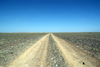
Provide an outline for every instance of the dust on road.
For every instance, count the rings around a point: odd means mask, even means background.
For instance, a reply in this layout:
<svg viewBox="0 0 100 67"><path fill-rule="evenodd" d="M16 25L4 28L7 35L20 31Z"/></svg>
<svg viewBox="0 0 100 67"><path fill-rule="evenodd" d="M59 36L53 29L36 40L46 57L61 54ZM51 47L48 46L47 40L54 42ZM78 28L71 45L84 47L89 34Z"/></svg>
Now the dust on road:
<svg viewBox="0 0 100 67"><path fill-rule="evenodd" d="M98 61L97 61L93 58L86 55L85 53L81 52L68 43L64 41L65 40L59 38L52 34L48 34L46 35L38 41L33 46L29 48L22 54L10 63L7 65L5 66L8 67L97 67L97 65L99 65Z"/></svg>
<svg viewBox="0 0 100 67"><path fill-rule="evenodd" d="M7 67L39 67L37 66L45 67L45 63L46 57L47 47L49 36L49 34L45 36L41 39L35 44L24 52L23 54L14 60L14 61L7 65Z"/></svg>

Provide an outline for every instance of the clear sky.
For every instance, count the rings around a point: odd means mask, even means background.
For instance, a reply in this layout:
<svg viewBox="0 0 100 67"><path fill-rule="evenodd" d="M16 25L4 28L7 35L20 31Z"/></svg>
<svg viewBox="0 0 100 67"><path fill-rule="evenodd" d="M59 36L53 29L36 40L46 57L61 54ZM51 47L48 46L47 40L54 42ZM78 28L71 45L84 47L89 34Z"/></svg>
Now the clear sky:
<svg viewBox="0 0 100 67"><path fill-rule="evenodd" d="M0 32L100 32L100 0L0 0Z"/></svg>

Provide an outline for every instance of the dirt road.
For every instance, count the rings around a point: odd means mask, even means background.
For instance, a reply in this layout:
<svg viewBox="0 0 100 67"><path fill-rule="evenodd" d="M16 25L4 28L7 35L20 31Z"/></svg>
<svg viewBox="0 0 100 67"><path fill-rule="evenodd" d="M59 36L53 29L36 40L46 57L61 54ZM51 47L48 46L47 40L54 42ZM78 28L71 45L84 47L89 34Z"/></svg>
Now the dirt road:
<svg viewBox="0 0 100 67"><path fill-rule="evenodd" d="M99 67L99 63L100 64L98 61L91 57L86 55L86 54L80 51L74 47L70 44L66 42L62 39L59 38L52 34L48 34L42 38L25 51L24 52L23 54L22 54L10 63L4 67Z"/></svg>

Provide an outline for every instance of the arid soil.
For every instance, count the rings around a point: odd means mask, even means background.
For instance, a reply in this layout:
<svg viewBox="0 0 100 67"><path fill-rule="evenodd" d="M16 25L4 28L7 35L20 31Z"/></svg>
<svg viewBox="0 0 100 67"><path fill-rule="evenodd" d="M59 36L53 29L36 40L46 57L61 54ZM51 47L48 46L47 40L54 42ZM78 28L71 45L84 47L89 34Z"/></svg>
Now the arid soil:
<svg viewBox="0 0 100 67"><path fill-rule="evenodd" d="M3 67L7 64L11 62L13 60L18 56L20 55L26 50L34 44L40 39L47 34L45 33L0 33L0 66Z"/></svg>
<svg viewBox="0 0 100 67"><path fill-rule="evenodd" d="M9 63L4 66L0 66L3 67L100 67L100 65L99 61L95 59L96 58L90 56L83 52L79 50L71 44L70 44L62 39L52 34L48 34L46 35L39 40L26 50L21 54L14 59Z"/></svg>
<svg viewBox="0 0 100 67"><path fill-rule="evenodd" d="M81 33L77 32L79 33L54 33L54 35L60 38L65 40L67 42L79 49L83 52L85 52L89 55L96 58L100 63L100 32L85 32Z"/></svg>
<svg viewBox="0 0 100 67"><path fill-rule="evenodd" d="M100 65L100 63L95 59L80 51L72 45L64 41L64 40L57 37L53 35L52 35L57 44L59 48L62 53L62 54L66 61L69 65L69 67L99 67Z"/></svg>

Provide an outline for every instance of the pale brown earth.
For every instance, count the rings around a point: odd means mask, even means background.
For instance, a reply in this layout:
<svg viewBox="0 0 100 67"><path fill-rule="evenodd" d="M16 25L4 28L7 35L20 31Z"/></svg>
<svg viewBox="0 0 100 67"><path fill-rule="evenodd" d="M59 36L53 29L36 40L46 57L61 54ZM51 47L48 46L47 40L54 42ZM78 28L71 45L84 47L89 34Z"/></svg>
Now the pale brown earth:
<svg viewBox="0 0 100 67"><path fill-rule="evenodd" d="M83 52L82 52L76 48L72 45L63 40L64 39L59 38L56 36L52 34L48 34L46 35L34 44L32 45L34 46L32 46L23 52L20 56L16 57L16 59L15 59L5 66L6 67L100 67L100 64L95 58L91 57L85 53Z"/></svg>

